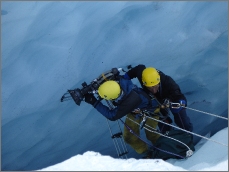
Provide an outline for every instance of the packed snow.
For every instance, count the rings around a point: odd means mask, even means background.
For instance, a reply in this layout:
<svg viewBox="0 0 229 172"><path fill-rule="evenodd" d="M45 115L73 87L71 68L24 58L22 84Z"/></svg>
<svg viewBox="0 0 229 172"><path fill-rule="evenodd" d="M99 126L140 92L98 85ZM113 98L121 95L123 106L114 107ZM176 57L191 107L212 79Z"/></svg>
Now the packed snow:
<svg viewBox="0 0 229 172"><path fill-rule="evenodd" d="M225 128L214 135L211 139L215 140L219 140L223 143L223 145L208 141L203 143L201 141L196 147L196 152L190 158L183 160L170 159L166 161L159 159L136 159L132 158L124 159L116 159L109 156L104 156L97 152L88 151L81 155L77 155L63 162L43 169L38 171L228 171L228 147L224 145L224 144L228 145L228 128Z"/></svg>
<svg viewBox="0 0 229 172"><path fill-rule="evenodd" d="M71 170L115 170L137 170L158 171L205 170L228 171L228 138L228 121L202 112L206 112L218 116L228 117L228 1L222 1L129 1L10 1L1 1L1 57L2 91L1 166L1 171L44 170L56 170L60 171ZM196 150L193 156L185 160L170 159L166 161L160 160L145 160L127 145L129 150L128 159L118 159L108 128L106 119L92 107L83 101L79 107L72 101L60 102L60 98L68 89L81 88L84 81L89 83L103 72L115 67L124 67L131 64L133 66L140 64L157 68L174 79L180 86L188 101L188 108L187 113L193 124L194 128L193 132L221 143L220 144L194 135L194 141ZM114 122L109 122L112 131L116 132L118 125ZM135 84L139 85L138 81L132 80Z"/></svg>

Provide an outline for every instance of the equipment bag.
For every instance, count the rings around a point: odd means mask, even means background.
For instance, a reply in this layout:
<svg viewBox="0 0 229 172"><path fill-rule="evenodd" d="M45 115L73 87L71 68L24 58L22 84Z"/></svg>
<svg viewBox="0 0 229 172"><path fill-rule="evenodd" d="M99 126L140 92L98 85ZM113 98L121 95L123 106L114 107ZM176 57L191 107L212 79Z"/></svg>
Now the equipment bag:
<svg viewBox="0 0 229 172"><path fill-rule="evenodd" d="M166 160L170 158L180 159L187 158L191 156L195 150L193 142L192 135L183 131L179 130L172 130L170 131L169 131L165 134L167 137L162 136L159 137L155 145L154 144L155 147L152 156L152 158L157 159L161 159ZM171 139L171 138L175 138L176 140ZM181 142L175 141L177 140L179 140ZM172 137L170 138L167 138L169 137Z"/></svg>

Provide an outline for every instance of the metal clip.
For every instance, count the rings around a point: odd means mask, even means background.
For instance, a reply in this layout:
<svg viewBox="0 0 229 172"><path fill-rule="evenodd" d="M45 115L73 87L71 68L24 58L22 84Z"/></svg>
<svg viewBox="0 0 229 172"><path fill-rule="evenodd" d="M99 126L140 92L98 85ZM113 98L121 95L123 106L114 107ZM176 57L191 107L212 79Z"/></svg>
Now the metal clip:
<svg viewBox="0 0 229 172"><path fill-rule="evenodd" d="M140 128L141 130L144 126L146 122L146 118L147 120L146 115L144 115L143 119L140 124Z"/></svg>
<svg viewBox="0 0 229 172"><path fill-rule="evenodd" d="M162 105L161 104L161 108L169 108L170 104L170 103L169 99L165 99Z"/></svg>
<svg viewBox="0 0 229 172"><path fill-rule="evenodd" d="M179 109L181 106L181 104L179 103L170 103L170 107L175 109Z"/></svg>
<svg viewBox="0 0 229 172"><path fill-rule="evenodd" d="M188 150L186 153L186 157L191 157L193 155L193 151L192 150Z"/></svg>
<svg viewBox="0 0 229 172"><path fill-rule="evenodd" d="M141 112L140 108L136 108L138 109L135 109L131 112L137 114L141 114Z"/></svg>

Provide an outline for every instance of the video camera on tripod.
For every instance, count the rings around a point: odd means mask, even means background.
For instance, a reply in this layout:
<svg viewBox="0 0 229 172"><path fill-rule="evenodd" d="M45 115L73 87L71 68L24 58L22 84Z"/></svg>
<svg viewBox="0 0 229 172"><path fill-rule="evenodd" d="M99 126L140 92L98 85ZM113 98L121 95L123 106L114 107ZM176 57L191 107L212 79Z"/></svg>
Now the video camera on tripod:
<svg viewBox="0 0 229 172"><path fill-rule="evenodd" d="M82 88L77 88L73 90L68 90L68 92L64 94L61 98L61 102L65 101L72 97L72 98L79 107L81 102L84 98L86 93L92 93L94 94L98 92L97 91L100 85L107 80L115 80L116 78L119 74L121 69L123 68L112 68L112 69L102 74L91 82L89 85L85 82L82 83ZM66 96L69 94L70 94L70 96Z"/></svg>

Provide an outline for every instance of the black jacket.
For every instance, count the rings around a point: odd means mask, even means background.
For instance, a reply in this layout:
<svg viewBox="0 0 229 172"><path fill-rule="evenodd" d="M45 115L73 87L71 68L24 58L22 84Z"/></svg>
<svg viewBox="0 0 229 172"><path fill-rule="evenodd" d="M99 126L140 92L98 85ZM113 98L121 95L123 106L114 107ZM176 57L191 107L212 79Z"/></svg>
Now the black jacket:
<svg viewBox="0 0 229 172"><path fill-rule="evenodd" d="M187 102L186 98L182 93L179 86L178 85L170 76L166 75L162 72L158 70L160 77L160 84L159 91L155 94L154 95L158 100L161 103L165 102L164 101L164 99L168 99L173 102L179 102L179 100L184 100ZM127 72L127 73L131 80L132 79L137 77L143 89L149 94L150 94L150 91L143 85L142 80L142 73L146 66L141 64L137 66L133 68Z"/></svg>

